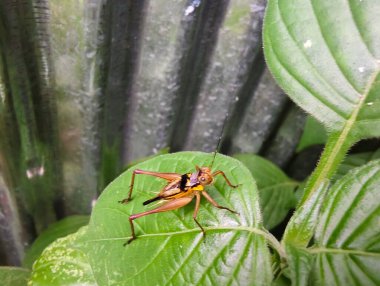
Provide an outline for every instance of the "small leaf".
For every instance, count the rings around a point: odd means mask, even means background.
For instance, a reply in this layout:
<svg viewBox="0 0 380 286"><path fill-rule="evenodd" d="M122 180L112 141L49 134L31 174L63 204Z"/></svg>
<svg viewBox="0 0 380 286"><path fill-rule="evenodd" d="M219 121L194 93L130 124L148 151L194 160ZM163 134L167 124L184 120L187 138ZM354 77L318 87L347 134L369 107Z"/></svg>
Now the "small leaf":
<svg viewBox="0 0 380 286"><path fill-rule="evenodd" d="M81 249L80 239L86 231L87 227L83 227L78 232L57 240L48 246L34 264L30 281L30 285L67 285L65 286L84 285L88 286L99 285L95 282L91 267L89 263L86 255Z"/></svg>
<svg viewBox="0 0 380 286"><path fill-rule="evenodd" d="M194 208L193 203L177 210L147 216L134 220L138 239L124 247L123 245L130 236L129 216L151 208L142 206L142 202L154 196L153 192L158 192L167 184L164 180L144 175L137 175L135 179L133 201L125 205L117 203L126 197L131 180L132 168L124 173L111 183L102 194L93 211L88 233L83 241L87 243L86 250L91 262L97 282L101 285L196 285L226 285L230 284L269 285L272 279L270 254L263 236L266 232L261 229L262 223L256 185L249 171L239 161L219 154L214 161L213 170L223 170L233 184L239 184L239 188L233 189L228 186L222 176L216 177L215 185L207 188L210 195L220 204L236 210L241 214L239 216L214 208L208 201L202 200L198 219L205 229L208 236L203 241L202 234L192 218ZM176 172L182 174L195 171L195 165L210 166L213 155L197 152L181 152L156 157L134 167L139 169L162 172Z"/></svg>
<svg viewBox="0 0 380 286"><path fill-rule="evenodd" d="M379 269L380 261L380 194L379 190L380 182L380 160L376 160L350 172L340 180L336 182L329 192L321 214L315 236L315 247L310 251L317 256L312 279L318 285L380 285L380 273Z"/></svg>
<svg viewBox="0 0 380 286"><path fill-rule="evenodd" d="M298 145L297 148L297 152L300 152L305 149L311 146L321 144L325 144L327 140L327 134L325 129L323 125L318 122L317 120L310 116L308 116L305 125L304 130Z"/></svg>
<svg viewBox="0 0 380 286"><path fill-rule="evenodd" d="M77 231L81 227L87 224L89 220L89 216L82 216L76 215L68 217L49 226L49 228L42 233L35 241L31 247L27 252L24 259L23 264L24 267L31 268L34 262L48 245L57 239L68 235Z"/></svg>
<svg viewBox="0 0 380 286"><path fill-rule="evenodd" d="M0 267L0 277L1 285L6 286L24 286L26 285L30 275L30 270L24 268L16 267Z"/></svg>
<svg viewBox="0 0 380 286"><path fill-rule="evenodd" d="M311 239L314 233L315 228L318 222L319 216L319 212L324 201L325 195L327 190L329 186L329 182L325 181L312 195L308 201L297 209L291 218L287 226L283 238L283 243L301 247L307 245Z"/></svg>
<svg viewBox="0 0 380 286"><path fill-rule="evenodd" d="M257 184L260 195L260 205L262 209L264 225L267 229L271 229L283 221L290 209L295 207L297 200L294 191L298 184L297 182L291 179L278 167L269 161L256 155L240 154L233 156L242 162L249 169Z"/></svg>

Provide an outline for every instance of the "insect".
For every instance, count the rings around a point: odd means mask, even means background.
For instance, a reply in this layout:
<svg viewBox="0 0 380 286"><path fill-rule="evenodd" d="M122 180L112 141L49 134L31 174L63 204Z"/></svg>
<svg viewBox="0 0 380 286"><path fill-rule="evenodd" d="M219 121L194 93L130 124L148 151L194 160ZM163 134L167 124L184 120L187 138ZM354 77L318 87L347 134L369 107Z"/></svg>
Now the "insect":
<svg viewBox="0 0 380 286"><path fill-rule="evenodd" d="M224 209L236 214L239 214L237 212L226 207L219 205L205 190L205 186L213 184L215 177L221 175L229 186L236 189L238 186L231 183L223 171L219 170L212 172L210 167L201 167L195 166L195 172L182 174L172 173L164 173L141 170L137 169L133 171L128 197L119 202L122 203L130 202L132 194L136 175L141 174L161 178L168 181L167 185L160 191L158 195L144 202L143 205L147 205L156 201L163 201L162 205L156 208L140 213L130 215L129 219L132 237L123 245L125 245L130 243L137 238L135 232L133 221L138 218L151 214L173 210L180 208L190 203L195 197L196 201L193 216L195 222L201 230L204 238L206 234L204 229L198 221L197 216L200 206L201 196L205 197L212 205L220 209ZM213 158L215 159L216 152Z"/></svg>

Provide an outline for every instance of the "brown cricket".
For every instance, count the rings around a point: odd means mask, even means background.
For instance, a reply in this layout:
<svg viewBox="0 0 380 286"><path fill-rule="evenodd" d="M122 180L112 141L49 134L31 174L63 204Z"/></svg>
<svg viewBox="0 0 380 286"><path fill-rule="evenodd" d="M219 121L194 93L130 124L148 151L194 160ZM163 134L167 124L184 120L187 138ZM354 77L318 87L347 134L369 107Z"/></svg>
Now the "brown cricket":
<svg viewBox="0 0 380 286"><path fill-rule="evenodd" d="M122 203L126 203L131 200L135 179L135 175L140 174L161 178L168 181L167 185L160 191L158 195L144 202L143 205L149 204L155 201L163 201L162 205L156 208L140 213L130 215L129 219L132 237L123 245L125 245L130 243L137 238L135 233L133 221L138 218L151 214L173 210L183 207L191 202L195 196L196 200L195 207L193 214L194 222L199 226L205 238L205 231L196 218L198 213L202 195L214 206L220 209L224 209L236 214L239 214L237 212L226 207L219 205L205 190L205 186L213 184L214 178L218 175L222 175L228 185L233 188L237 188L239 186L232 184L223 171L219 170L212 172L210 167L201 167L195 166L196 170L195 172L182 174L174 173L165 173L141 170L137 169L133 171L128 197L119 202Z"/></svg>

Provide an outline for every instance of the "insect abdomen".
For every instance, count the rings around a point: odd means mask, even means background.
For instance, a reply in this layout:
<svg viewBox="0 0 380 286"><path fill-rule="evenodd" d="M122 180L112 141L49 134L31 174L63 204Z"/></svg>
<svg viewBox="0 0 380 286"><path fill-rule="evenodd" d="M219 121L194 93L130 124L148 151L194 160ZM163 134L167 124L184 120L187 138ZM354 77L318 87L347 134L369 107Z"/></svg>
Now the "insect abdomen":
<svg viewBox="0 0 380 286"><path fill-rule="evenodd" d="M156 197L155 197L146 201L143 202L143 205L145 205L149 204L153 202L161 199L162 198L158 196Z"/></svg>

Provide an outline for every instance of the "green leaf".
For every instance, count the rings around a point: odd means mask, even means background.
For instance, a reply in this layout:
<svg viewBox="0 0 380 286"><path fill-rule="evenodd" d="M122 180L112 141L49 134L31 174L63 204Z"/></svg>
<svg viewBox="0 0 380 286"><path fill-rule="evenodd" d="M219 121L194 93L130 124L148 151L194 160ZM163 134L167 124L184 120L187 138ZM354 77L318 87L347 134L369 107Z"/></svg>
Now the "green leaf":
<svg viewBox="0 0 380 286"><path fill-rule="evenodd" d="M150 176L136 175L132 202L124 205L117 202L126 197L131 180L132 168L124 173L112 182L101 195L93 211L88 232L85 239L87 253L97 281L101 285L178 285L191 284L225 285L232 284L267 285L272 281L271 260L264 236L269 235L263 230L256 184L249 171L238 160L218 154L215 160L212 170L223 170L232 183L241 185L236 189L229 188L222 176L217 177L214 186L208 187L208 193L220 204L236 210L241 214L239 216L223 210L216 209L206 201L202 199L198 219L205 229L208 236L203 241L202 234L192 218L194 205L190 204L180 209L143 217L135 220L137 239L127 246L123 246L131 234L128 220L129 216L151 208L142 206L142 202L152 197L152 192L159 192L166 184L164 180ZM199 152L181 152L156 157L135 166L139 169L162 172L176 172L181 174L195 171L195 165L210 166L213 155Z"/></svg>
<svg viewBox="0 0 380 286"><path fill-rule="evenodd" d="M313 262L314 257L306 249L294 247L293 245L287 244L286 247L286 251L288 259L289 269L290 267L290 273L292 284L294 286L308 285L309 278L310 272L312 268Z"/></svg>
<svg viewBox="0 0 380 286"><path fill-rule="evenodd" d="M361 1L332 1L326 0L314 1L291 0L287 1L269 0L264 25L264 51L268 65L280 85L295 102L318 120L323 123L330 134L318 165L309 180L300 203L300 207L306 206L326 181L331 179L351 146L360 139L380 136L380 65L379 60L380 52L380 19L377 12L380 8L380 2L375 0Z"/></svg>
<svg viewBox="0 0 380 286"><path fill-rule="evenodd" d="M273 281L272 286L291 286L291 282L286 276L282 275L280 276Z"/></svg>
<svg viewBox="0 0 380 286"><path fill-rule="evenodd" d="M321 144L325 144L327 139L327 135L324 126L312 117L308 115L305 125L304 130L299 143L297 147L297 152L300 152L305 149L311 146Z"/></svg>
<svg viewBox="0 0 380 286"><path fill-rule="evenodd" d="M329 182L325 181L316 192L314 192L308 201L297 209L291 218L285 230L283 241L285 244L289 244L300 247L308 245L314 233L314 231L319 219L319 212L324 201L325 195L327 191L329 186Z"/></svg>
<svg viewBox="0 0 380 286"><path fill-rule="evenodd" d="M380 182L380 160L375 160L364 166L350 172L340 180L336 182L329 192L317 226L315 237L315 247L309 251L317 256L312 279L318 285L380 285L380 274L379 270L380 260L380 194L379 190Z"/></svg>
<svg viewBox="0 0 380 286"><path fill-rule="evenodd" d="M83 227L78 232L57 240L46 248L34 264L30 281L30 285L63 285L67 286L72 285L84 285L88 286L93 285L98 285L95 280L89 263L86 254L81 249L81 244L78 242L86 231L87 227Z"/></svg>
<svg viewBox="0 0 380 286"><path fill-rule="evenodd" d="M6 286L24 286L26 285L30 275L30 270L24 268L16 267L0 267L0 277L1 285Z"/></svg>
<svg viewBox="0 0 380 286"><path fill-rule="evenodd" d="M376 0L360 1L332 1L326 0L314 1L291 0L287 1L269 0L264 25L264 50L268 65L280 85L295 102L325 125L329 131L338 132L345 130L357 139L380 136L380 93L379 74L380 66L379 62L380 54L380 19L377 12L380 8L380 2Z"/></svg>
<svg viewBox="0 0 380 286"><path fill-rule="evenodd" d="M283 221L290 209L295 207L297 200L295 196L294 190L299 183L291 179L278 167L269 161L256 155L244 154L239 154L234 156L236 158L242 162L250 171L256 181L260 195L260 205L262 209L264 225L267 229L271 229Z"/></svg>
<svg viewBox="0 0 380 286"><path fill-rule="evenodd" d="M31 247L26 254L23 262L23 266L27 268L31 268L34 262L48 245L57 239L68 235L77 231L81 227L87 224L89 220L89 216L84 216L74 215L61 220L49 226L49 228L42 233L35 241Z"/></svg>

